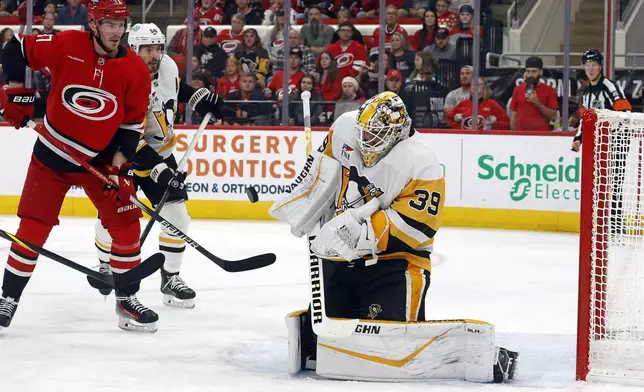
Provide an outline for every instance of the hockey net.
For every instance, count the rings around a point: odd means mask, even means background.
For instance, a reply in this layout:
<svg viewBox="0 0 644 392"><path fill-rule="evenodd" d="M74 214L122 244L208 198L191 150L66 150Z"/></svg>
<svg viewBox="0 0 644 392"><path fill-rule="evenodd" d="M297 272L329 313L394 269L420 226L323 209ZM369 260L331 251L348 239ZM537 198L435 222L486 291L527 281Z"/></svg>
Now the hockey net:
<svg viewBox="0 0 644 392"><path fill-rule="evenodd" d="M581 199L580 258L577 357L577 379L632 384L644 384L644 225L642 169L644 157L644 114L627 113L604 110L590 110L585 113L582 125L583 135Z"/></svg>

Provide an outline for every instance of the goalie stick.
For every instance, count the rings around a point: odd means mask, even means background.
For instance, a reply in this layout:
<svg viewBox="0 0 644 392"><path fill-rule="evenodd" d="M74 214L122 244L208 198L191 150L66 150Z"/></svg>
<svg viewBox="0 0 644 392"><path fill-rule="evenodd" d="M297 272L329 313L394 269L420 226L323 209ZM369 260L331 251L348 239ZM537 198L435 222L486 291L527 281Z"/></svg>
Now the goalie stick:
<svg viewBox="0 0 644 392"><path fill-rule="evenodd" d="M202 254L227 272L239 272L261 268L273 264L277 257L272 253L263 254L240 260L225 260L214 255L208 251L154 211L154 210L148 207L132 195L130 200L154 219L171 230L179 237ZM70 153L62 146L65 152L80 165L107 185L117 188L119 186L101 172L95 167ZM30 119L27 125L35 130L40 134L45 132L35 123Z"/></svg>
<svg viewBox="0 0 644 392"><path fill-rule="evenodd" d="M132 284L144 279L158 270L163 265L165 258L160 252L150 257L137 266L122 274L105 275L43 248L21 239L10 233L0 229L0 237L4 238L24 248L41 255L86 275L89 283L96 288L110 288L114 289Z"/></svg>
<svg viewBox="0 0 644 392"><path fill-rule="evenodd" d="M177 167L176 171L179 172L183 171L188 161L188 159L194 150L201 136L205 130L212 116L212 113L207 113L204 117L197 131L193 137L190 143ZM154 224L154 219L150 219L144 229L139 240L142 247ZM161 211L167 200L170 194L170 187L167 187L163 195L156 208L157 213Z"/></svg>
<svg viewBox="0 0 644 392"><path fill-rule="evenodd" d="M332 337L346 337L351 335L355 329L359 321L358 319L343 319L329 318L326 313L325 305L324 290L323 264L324 260L315 255L311 247L313 241L320 228L320 222L318 222L307 236L307 247L309 255L310 300L312 329L315 334L319 336ZM304 125L306 141L306 151L307 157L312 148L311 120L310 113L310 92L304 91L301 95L303 106Z"/></svg>

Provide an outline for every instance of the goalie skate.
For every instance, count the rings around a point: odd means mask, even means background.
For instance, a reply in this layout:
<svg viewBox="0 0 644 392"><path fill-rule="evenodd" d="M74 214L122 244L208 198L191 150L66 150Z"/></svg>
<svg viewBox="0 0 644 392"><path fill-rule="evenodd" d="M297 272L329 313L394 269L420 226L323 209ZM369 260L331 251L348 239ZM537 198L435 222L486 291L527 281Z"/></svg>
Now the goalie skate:
<svg viewBox="0 0 644 392"><path fill-rule="evenodd" d="M116 294L116 312L119 317L118 326L123 330L127 331L153 333L157 332L157 326L158 316L155 312L141 304L135 295L128 296L118 292Z"/></svg>
<svg viewBox="0 0 644 392"><path fill-rule="evenodd" d="M162 268L161 269L161 291L163 294L163 303L167 306L191 309L195 307L195 301L196 293L189 287L185 283L178 273L169 273Z"/></svg>

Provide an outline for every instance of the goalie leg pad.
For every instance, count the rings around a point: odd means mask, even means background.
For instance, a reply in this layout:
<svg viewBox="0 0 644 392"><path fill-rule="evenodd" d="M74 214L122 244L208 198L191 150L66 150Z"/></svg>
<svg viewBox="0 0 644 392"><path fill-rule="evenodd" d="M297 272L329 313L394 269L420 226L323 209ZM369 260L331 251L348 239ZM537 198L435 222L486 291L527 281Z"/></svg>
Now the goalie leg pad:
<svg viewBox="0 0 644 392"><path fill-rule="evenodd" d="M494 378L494 368L497 358L496 354L494 326L484 322L473 320L452 320L409 323L403 322L377 322L361 320L350 337L341 338L318 337L316 369L317 374L323 377L335 379L372 381L418 381L438 379L466 380L476 382L492 382Z"/></svg>
<svg viewBox="0 0 644 392"><path fill-rule="evenodd" d="M308 233L323 216L330 215L335 195L341 180L341 164L336 160L316 151L309 155L302 171L296 179L291 191L283 197L275 202L269 210L269 214L277 219L290 225L292 234L299 238L305 233Z"/></svg>
<svg viewBox="0 0 644 392"><path fill-rule="evenodd" d="M305 310L300 310L288 314L285 318L288 331L288 371L292 376L303 370L315 370L315 358L316 338L312 331L309 311Z"/></svg>

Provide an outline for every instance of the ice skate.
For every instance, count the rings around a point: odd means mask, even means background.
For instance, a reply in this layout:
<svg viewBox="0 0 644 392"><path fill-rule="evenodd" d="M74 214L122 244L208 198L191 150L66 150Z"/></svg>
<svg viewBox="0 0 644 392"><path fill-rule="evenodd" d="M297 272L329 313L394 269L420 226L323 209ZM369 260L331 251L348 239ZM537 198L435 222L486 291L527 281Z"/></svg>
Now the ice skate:
<svg viewBox="0 0 644 392"><path fill-rule="evenodd" d="M153 333L157 331L157 322L159 317L155 312L141 304L135 295L130 295L130 296L117 292L116 293L116 312L119 317L118 327L127 331Z"/></svg>
<svg viewBox="0 0 644 392"><path fill-rule="evenodd" d="M98 272L102 274L105 275L112 275L109 262L105 262L101 261L100 264ZM102 295L107 296L111 294L112 290L111 288L101 288L103 289L98 289L98 290Z"/></svg>
<svg viewBox="0 0 644 392"><path fill-rule="evenodd" d="M10 297L0 297L0 330L7 327L11 324L12 319L16 312L19 303Z"/></svg>
<svg viewBox="0 0 644 392"><path fill-rule="evenodd" d="M510 381L515 379L516 375L516 370L518 362L518 358L519 354L501 347L498 347L497 360L494 366L494 383L500 383Z"/></svg>
<svg viewBox="0 0 644 392"><path fill-rule="evenodd" d="M196 293L189 287L185 283L179 275L179 273L168 273L165 269L161 268L161 291L163 294L163 301L164 305L168 306L191 309L195 307L195 301Z"/></svg>

